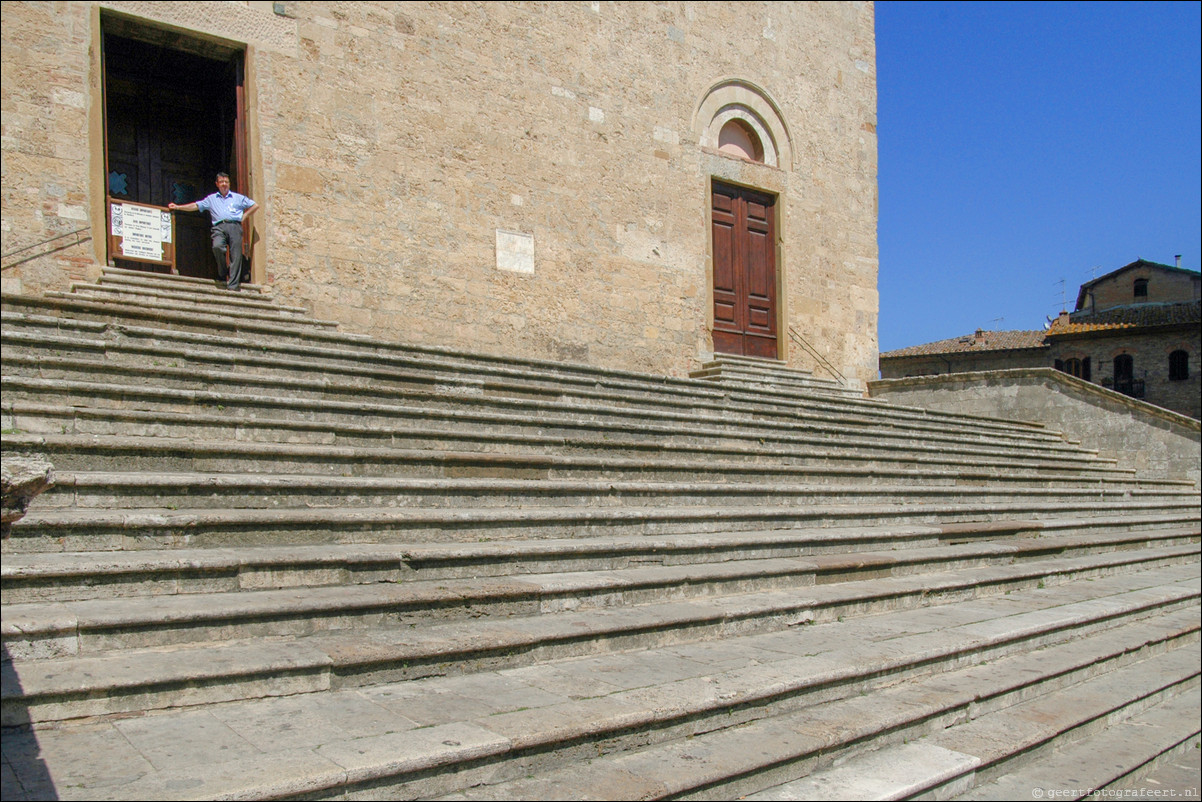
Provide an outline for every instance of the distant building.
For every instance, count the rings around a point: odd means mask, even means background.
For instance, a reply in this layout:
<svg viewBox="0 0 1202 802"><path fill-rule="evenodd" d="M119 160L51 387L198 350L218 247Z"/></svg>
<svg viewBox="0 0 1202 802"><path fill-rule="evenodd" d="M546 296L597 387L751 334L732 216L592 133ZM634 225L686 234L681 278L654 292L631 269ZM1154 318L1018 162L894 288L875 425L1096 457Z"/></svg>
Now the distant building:
<svg viewBox="0 0 1202 802"><path fill-rule="evenodd" d="M1061 313L1045 331L977 331L972 334L880 354L880 371L883 378L1050 366L1116 391L1195 418L1202 416L1202 383L1199 370L1200 330L1202 315L1202 273L1140 259L1081 286L1074 311Z"/></svg>

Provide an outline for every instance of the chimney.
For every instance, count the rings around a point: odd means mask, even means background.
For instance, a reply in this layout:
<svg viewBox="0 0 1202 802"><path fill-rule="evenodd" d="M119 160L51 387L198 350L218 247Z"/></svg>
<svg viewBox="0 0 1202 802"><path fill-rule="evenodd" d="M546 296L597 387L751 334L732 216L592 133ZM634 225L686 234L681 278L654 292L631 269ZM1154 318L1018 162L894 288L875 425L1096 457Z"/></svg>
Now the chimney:
<svg viewBox="0 0 1202 802"><path fill-rule="evenodd" d="M985 334L982 329L978 328L975 332L975 342L980 343L985 340Z"/></svg>
<svg viewBox="0 0 1202 802"><path fill-rule="evenodd" d="M1176 266L1179 270L1181 267L1181 261L1182 255L1178 253L1175 257L1176 262Z"/></svg>

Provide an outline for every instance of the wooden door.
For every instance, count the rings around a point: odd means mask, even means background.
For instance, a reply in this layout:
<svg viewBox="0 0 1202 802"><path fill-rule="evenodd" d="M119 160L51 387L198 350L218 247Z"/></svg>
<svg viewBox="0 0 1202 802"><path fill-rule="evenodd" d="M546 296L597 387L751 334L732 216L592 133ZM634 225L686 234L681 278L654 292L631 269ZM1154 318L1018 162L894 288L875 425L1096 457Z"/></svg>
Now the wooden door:
<svg viewBox="0 0 1202 802"><path fill-rule="evenodd" d="M204 128L212 126L200 104L182 95L138 81L110 80L107 90L109 196L113 198L164 207L170 202L189 203L209 193L212 181L205 181L205 169L213 163L212 149L203 136ZM179 274L210 278L217 276L208 241L209 222L203 215L175 215L177 267ZM124 267L148 268L146 264L130 263L115 257L114 261Z"/></svg>
<svg viewBox="0 0 1202 802"><path fill-rule="evenodd" d="M778 357L777 329L775 243L775 197L764 193L715 182L712 194L714 348L716 352L770 358Z"/></svg>
<svg viewBox="0 0 1202 802"><path fill-rule="evenodd" d="M244 167L245 157L236 158L245 142L234 134L237 100L233 81L240 78L241 61L237 56L221 61L122 36L107 33L104 39L108 195L113 199L164 207L169 203L191 203L213 192L216 171ZM174 214L176 266L180 274L215 279L218 273L211 251L208 214ZM124 268L153 269L151 265L123 260L114 256L113 261ZM244 168L235 180L245 184Z"/></svg>

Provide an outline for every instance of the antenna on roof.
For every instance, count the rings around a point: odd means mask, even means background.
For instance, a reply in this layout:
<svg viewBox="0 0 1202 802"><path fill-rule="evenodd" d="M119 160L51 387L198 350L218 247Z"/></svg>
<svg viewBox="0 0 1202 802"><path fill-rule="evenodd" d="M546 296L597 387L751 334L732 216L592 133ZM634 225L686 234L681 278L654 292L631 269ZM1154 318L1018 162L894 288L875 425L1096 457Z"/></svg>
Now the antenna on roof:
<svg viewBox="0 0 1202 802"><path fill-rule="evenodd" d="M992 320L994 326L994 330L1000 330L998 325L1006 319L1003 317L999 317Z"/></svg>
<svg viewBox="0 0 1202 802"><path fill-rule="evenodd" d="M1060 291L1060 297L1061 301L1060 306L1063 312L1066 308L1066 302L1065 289L1066 283L1063 277L1053 284L1059 285Z"/></svg>

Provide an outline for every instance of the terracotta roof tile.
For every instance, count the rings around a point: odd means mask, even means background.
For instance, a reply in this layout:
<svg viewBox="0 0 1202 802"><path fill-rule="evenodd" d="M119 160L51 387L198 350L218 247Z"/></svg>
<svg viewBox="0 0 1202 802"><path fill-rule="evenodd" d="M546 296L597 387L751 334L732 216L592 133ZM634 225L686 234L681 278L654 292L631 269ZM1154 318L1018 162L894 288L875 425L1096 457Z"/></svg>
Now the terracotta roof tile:
<svg viewBox="0 0 1202 802"><path fill-rule="evenodd" d="M1107 309L1097 313L1075 312L1069 315L1062 315L1053 321L1047 332L1048 336L1085 333L1089 332L1199 323L1202 319L1202 300L1173 303L1151 303L1135 304Z"/></svg>
<svg viewBox="0 0 1202 802"><path fill-rule="evenodd" d="M880 354L881 359L959 353L1002 351L1043 348L1045 332L1041 331L983 331L963 336L895 350Z"/></svg>

